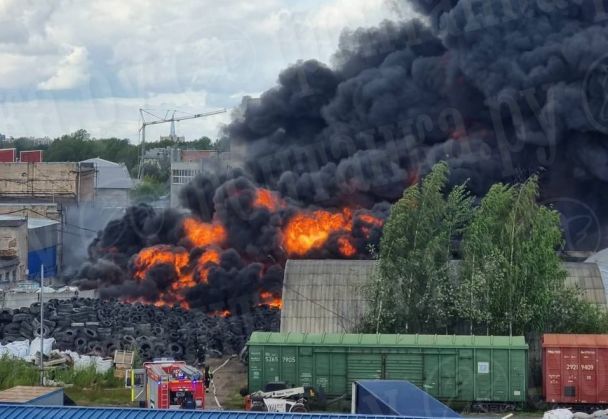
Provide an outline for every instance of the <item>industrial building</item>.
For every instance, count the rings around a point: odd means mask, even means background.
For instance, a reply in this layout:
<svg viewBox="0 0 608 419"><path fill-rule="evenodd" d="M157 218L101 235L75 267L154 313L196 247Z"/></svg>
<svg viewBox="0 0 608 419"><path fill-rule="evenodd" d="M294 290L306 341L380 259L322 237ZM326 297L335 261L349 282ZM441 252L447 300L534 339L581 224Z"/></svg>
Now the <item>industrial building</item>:
<svg viewBox="0 0 608 419"><path fill-rule="evenodd" d="M283 308L281 312L280 332L285 333L334 333L355 331L367 306L364 287L372 276L377 262L373 260L288 260L285 267L283 290ZM608 302L606 294L608 287L608 264L592 262L565 262L564 267L567 273L566 286L577 287L583 292L583 297L603 310L608 312ZM599 252L605 258L608 262L608 252Z"/></svg>
<svg viewBox="0 0 608 419"><path fill-rule="evenodd" d="M27 271L28 256L27 237L27 221L18 217L0 216L0 288L5 288L25 278Z"/></svg>
<svg viewBox="0 0 608 419"><path fill-rule="evenodd" d="M9 288L27 279L39 279L41 272L41 268L44 264L45 274L49 279L57 275L60 265L60 247L58 230L59 222L43 218L19 217L8 215L0 215L0 256L4 262L0 270L3 275L0 285L4 288Z"/></svg>
<svg viewBox="0 0 608 419"><path fill-rule="evenodd" d="M171 167L171 179L170 202L171 207L175 207L179 206L179 197L182 189L187 184L206 168L214 169L220 167L231 167L230 152L219 152L211 150L177 150L172 156Z"/></svg>
<svg viewBox="0 0 608 419"><path fill-rule="evenodd" d="M82 161L81 163L89 163L94 165L96 173L95 192L95 204L103 206L122 207L126 207L130 205L130 193L135 185L125 165L98 158L93 158Z"/></svg>
<svg viewBox="0 0 608 419"><path fill-rule="evenodd" d="M367 305L364 297L363 286L372 277L376 262L372 260L288 260L285 269L282 298L283 298L283 308L281 312L280 332L326 333L350 332L355 330L358 321L364 313Z"/></svg>
<svg viewBox="0 0 608 419"><path fill-rule="evenodd" d="M50 162L36 163L21 163L1 162L0 167L0 202L17 202L22 201L34 202L44 201L49 202L76 203L93 201L95 194L95 166L91 163L61 162L54 163Z"/></svg>
<svg viewBox="0 0 608 419"><path fill-rule="evenodd" d="M56 221L61 222L63 211L63 205L59 203L35 202L0 202L0 215L9 215L22 217L45 218Z"/></svg>

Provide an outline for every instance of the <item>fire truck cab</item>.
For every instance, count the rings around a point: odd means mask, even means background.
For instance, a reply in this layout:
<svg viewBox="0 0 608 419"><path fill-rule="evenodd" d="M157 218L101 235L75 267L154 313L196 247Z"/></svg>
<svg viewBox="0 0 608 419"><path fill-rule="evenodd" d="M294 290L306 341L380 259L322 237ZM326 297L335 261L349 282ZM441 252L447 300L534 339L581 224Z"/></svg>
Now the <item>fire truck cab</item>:
<svg viewBox="0 0 608 419"><path fill-rule="evenodd" d="M205 390L203 376L200 371L182 361L177 361L167 358L161 358L153 361L144 363L144 388L146 392L146 407L156 409L203 409L205 400Z"/></svg>

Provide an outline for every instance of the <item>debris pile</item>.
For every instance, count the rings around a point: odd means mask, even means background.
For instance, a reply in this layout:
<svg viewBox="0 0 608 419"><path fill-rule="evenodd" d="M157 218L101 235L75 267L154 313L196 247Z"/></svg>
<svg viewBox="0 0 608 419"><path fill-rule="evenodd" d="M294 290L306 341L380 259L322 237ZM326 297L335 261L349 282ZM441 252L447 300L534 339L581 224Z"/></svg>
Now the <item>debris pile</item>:
<svg viewBox="0 0 608 419"><path fill-rule="evenodd" d="M124 304L114 300L108 301L93 299L52 300L44 304L44 321L43 332L45 338L54 337L56 349L69 350L84 354L111 356L116 349L136 350L143 361L158 357L173 357L194 364L203 362L206 355L217 356L240 353L251 332L255 330L277 331L279 326L280 310L266 306L253 307L247 313L212 315L196 310L187 311L179 307L160 307L138 304ZM31 339L40 335L40 305L36 303L26 308L0 311L0 343L5 344L26 339Z"/></svg>

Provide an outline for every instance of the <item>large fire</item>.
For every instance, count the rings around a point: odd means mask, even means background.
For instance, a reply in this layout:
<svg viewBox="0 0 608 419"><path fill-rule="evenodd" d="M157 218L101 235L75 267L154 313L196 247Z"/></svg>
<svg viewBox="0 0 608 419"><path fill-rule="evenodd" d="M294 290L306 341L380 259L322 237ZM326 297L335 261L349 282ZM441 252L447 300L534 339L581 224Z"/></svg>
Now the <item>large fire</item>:
<svg viewBox="0 0 608 419"><path fill-rule="evenodd" d="M151 270L159 265L167 265L172 268L175 278L165 292L161 293L157 301L151 301L154 305L161 306L178 304L184 308L190 308L186 298L187 292L195 286L209 284L209 276L213 269L220 266L223 252L234 246L229 239L226 226L216 220L209 223L201 221L193 217L187 217L182 220L183 239L178 243L182 246L160 245L144 248L132 259L132 277L138 281L144 281ZM336 252L343 257L348 258L354 257L358 254L357 241L353 235L355 223L365 238L369 239L372 229L382 227L384 221L364 211L355 211L349 208L343 208L336 211L299 209L294 212L283 212L287 207L287 203L280 198L276 192L261 188L257 188L251 204L253 208L264 209L272 213L281 214L279 243L282 249L273 263L284 264L286 257L306 257L312 252L326 247L330 241ZM280 309L283 305L280 294L266 290L261 283L258 304ZM226 308L212 312L219 316L229 316L230 312ZM264 261L260 275L268 269L270 262ZM360 239L361 233L354 233ZM167 271L161 271L162 276Z"/></svg>
<svg viewBox="0 0 608 419"><path fill-rule="evenodd" d="M258 207L262 207L267 209L272 212L275 212L279 209L284 206L284 204L281 199L277 197L275 193L267 189L263 188L259 188L256 190L256 194L254 202L254 206Z"/></svg>
<svg viewBox="0 0 608 419"><path fill-rule="evenodd" d="M350 232L352 229L352 213L349 209L345 208L341 212L333 213L323 210L318 210L311 212L305 212L299 213L290 219L283 231L283 242L285 249L290 256L303 256L312 250L322 248L333 233Z"/></svg>
<svg viewBox="0 0 608 419"><path fill-rule="evenodd" d="M222 225L215 223L211 224L202 222L190 217L184 220L183 225L184 231L186 236L195 247L205 247L214 244L220 244L224 242L226 238L226 231Z"/></svg>

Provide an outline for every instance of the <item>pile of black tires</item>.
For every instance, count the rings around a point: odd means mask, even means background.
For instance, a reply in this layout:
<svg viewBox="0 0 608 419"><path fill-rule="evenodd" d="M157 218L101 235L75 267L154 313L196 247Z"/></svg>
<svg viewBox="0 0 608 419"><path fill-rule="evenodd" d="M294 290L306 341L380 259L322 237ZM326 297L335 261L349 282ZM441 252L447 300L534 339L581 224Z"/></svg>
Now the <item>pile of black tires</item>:
<svg viewBox="0 0 608 419"><path fill-rule="evenodd" d="M81 354L112 356L116 349L137 350L142 361L158 357L173 357L193 364L202 363L207 355L218 356L225 354L239 354L253 330L278 331L281 311L265 306L255 307L246 313L227 317L209 315L197 310L184 310L178 307L156 307L151 305L131 304L93 299L74 299L69 300L52 300L44 304L44 337L55 337L57 349L75 351ZM36 303L27 308L0 311L0 343L4 344L40 336L40 305Z"/></svg>

